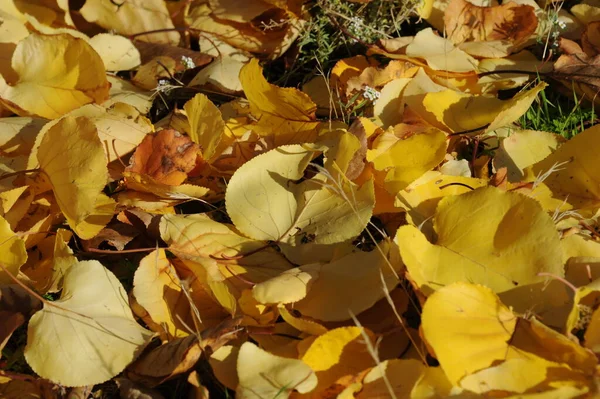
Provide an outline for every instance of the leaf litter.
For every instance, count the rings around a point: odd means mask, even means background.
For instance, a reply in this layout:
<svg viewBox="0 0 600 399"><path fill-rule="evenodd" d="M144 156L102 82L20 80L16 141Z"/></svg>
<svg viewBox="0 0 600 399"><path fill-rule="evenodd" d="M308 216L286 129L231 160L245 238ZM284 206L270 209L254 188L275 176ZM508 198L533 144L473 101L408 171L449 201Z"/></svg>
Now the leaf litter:
<svg viewBox="0 0 600 399"><path fill-rule="evenodd" d="M60 398L92 392L97 397L132 397L346 398L519 397L593 397L597 395L600 318L600 184L597 175L598 126L589 126L569 141L554 132L523 129L519 122L553 81L576 93L582 101L597 103L600 5L592 1L562 10L562 2L510 2L488 5L463 0L423 1L405 15L426 20L430 28L381 33L375 41L359 16L345 17L343 10L364 11L379 0L318 2L339 35L361 50L337 59L302 86L274 84L269 66L279 63L292 71L318 15L303 1L123 1L86 0L77 8L70 1L6 1L0 7L0 398Z"/></svg>

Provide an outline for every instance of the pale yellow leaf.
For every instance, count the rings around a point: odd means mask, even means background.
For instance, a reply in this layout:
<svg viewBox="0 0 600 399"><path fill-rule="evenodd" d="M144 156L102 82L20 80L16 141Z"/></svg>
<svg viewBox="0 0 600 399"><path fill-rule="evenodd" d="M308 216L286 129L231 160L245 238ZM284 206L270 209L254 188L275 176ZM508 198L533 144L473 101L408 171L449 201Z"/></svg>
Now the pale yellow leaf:
<svg viewBox="0 0 600 399"><path fill-rule="evenodd" d="M120 3L116 4L110 1L102 0L87 0L80 11L82 16L89 22L93 22L109 30L114 30L118 33L128 35L161 29L169 29L174 28L174 26L165 3L163 0L129 0L124 3ZM153 42L177 44L180 40L179 32L171 31L138 36L138 40Z"/></svg>
<svg viewBox="0 0 600 399"><path fill-rule="evenodd" d="M139 353L154 335L136 323L127 302L127 295L117 278L96 260L79 262L66 271L61 298L51 303L44 304L44 308L32 317L28 326L28 341L25 350L25 357L28 363L38 375L65 386L93 385L104 382L120 373Z"/></svg>
<svg viewBox="0 0 600 399"><path fill-rule="evenodd" d="M105 67L107 71L119 71L130 70L140 65L141 61L140 54L138 50L130 40L122 36L104 33L93 36L89 41L90 44L103 60Z"/></svg>
<svg viewBox="0 0 600 399"><path fill-rule="evenodd" d="M240 347L237 359L237 368L239 383L236 392L236 398L260 399L277 397L286 398L294 390L300 393L308 393L317 386L317 378L313 370L301 360L285 358L273 355L261 349L253 343L246 342Z"/></svg>

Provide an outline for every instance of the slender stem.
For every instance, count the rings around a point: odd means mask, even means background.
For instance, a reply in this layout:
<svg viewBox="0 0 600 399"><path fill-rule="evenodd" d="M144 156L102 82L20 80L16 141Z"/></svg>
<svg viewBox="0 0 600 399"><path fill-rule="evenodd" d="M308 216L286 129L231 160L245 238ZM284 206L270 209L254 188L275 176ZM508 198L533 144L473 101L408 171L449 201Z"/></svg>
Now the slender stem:
<svg viewBox="0 0 600 399"><path fill-rule="evenodd" d="M474 188L466 184L458 182L452 182L454 183L450 183L440 186L439 189L443 189L448 187L451 186L462 186L470 189L471 190L475 190Z"/></svg>
<svg viewBox="0 0 600 399"><path fill-rule="evenodd" d="M134 253L150 252L155 250L158 249L162 249L159 247L154 247L152 248L142 248L123 250L105 250L94 248L90 248L86 251L81 251L84 252L91 253L112 254Z"/></svg>
<svg viewBox="0 0 600 399"><path fill-rule="evenodd" d="M38 168L34 168L36 169L30 169L13 172L1 175L0 176L0 180L15 176L22 174L29 173L38 172L42 169Z"/></svg>
<svg viewBox="0 0 600 399"><path fill-rule="evenodd" d="M477 158L477 154L480 141L479 135L474 138L474 142L473 153L470 165L471 169L472 175L475 176L475 163Z"/></svg>
<svg viewBox="0 0 600 399"><path fill-rule="evenodd" d="M487 124L473 129L462 131L456 132L448 134L449 137L455 136L472 133L477 132L486 128L491 124Z"/></svg>
<svg viewBox="0 0 600 399"><path fill-rule="evenodd" d="M545 272L539 272L537 275L539 276L550 277L555 279L561 282L571 289L573 290L574 294L576 294L578 290L578 288L576 287L570 282L562 277L556 275L551 273Z"/></svg>

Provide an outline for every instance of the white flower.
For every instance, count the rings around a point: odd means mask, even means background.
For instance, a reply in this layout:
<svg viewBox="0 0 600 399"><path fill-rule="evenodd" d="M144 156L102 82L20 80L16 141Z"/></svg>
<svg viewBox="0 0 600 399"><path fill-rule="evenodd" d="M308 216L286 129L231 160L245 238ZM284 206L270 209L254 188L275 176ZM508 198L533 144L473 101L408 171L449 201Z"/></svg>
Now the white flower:
<svg viewBox="0 0 600 399"><path fill-rule="evenodd" d="M560 19L557 23L557 24L560 28L561 29L566 29L567 25L565 21L561 20Z"/></svg>
<svg viewBox="0 0 600 399"><path fill-rule="evenodd" d="M181 58L181 62L183 65L185 69L191 69L197 66L195 64L191 57L183 56Z"/></svg>
<svg viewBox="0 0 600 399"><path fill-rule="evenodd" d="M362 29L363 23L363 22L362 18L361 18L357 16L350 18L350 24L348 28L349 28L350 32L355 33L360 33Z"/></svg>
<svg viewBox="0 0 600 399"><path fill-rule="evenodd" d="M375 89L369 86L366 86L363 90L363 97L368 100L375 104L378 98L380 98L381 93Z"/></svg>
<svg viewBox="0 0 600 399"><path fill-rule="evenodd" d="M158 92L163 92L161 93L167 94L175 87L171 85L169 81L165 79L162 79L158 81L158 85L157 86L154 90Z"/></svg>

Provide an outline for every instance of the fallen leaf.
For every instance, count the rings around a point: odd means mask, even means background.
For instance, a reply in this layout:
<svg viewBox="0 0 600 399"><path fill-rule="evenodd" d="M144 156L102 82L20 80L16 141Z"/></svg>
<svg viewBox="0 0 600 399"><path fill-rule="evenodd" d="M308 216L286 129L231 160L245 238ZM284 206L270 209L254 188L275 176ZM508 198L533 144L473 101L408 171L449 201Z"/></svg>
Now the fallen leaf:
<svg viewBox="0 0 600 399"><path fill-rule="evenodd" d="M33 115L51 119L57 118L78 107L92 102L101 103L107 99L110 86L105 75L104 65L100 57L87 42L67 34L61 34L49 36L33 33L18 43L12 57L12 68L15 72L15 77L3 76L0 80L0 100L4 106L21 116ZM53 63L55 57L65 60L60 64ZM54 64L52 69L47 67Z"/></svg>
<svg viewBox="0 0 600 399"><path fill-rule="evenodd" d="M450 41L435 34L431 28L420 31L416 34L414 39L406 48L406 56L423 59L431 69L455 72L464 72L475 71L478 61L453 45Z"/></svg>
<svg viewBox="0 0 600 399"><path fill-rule="evenodd" d="M286 396L293 391L304 393L312 391L317 385L317 378L311 367L301 360L295 359L288 359L272 355L249 342L245 342L240 348L237 358L237 370L239 381L236 391L237 397L250 398L256 398L273 397L283 392Z"/></svg>
<svg viewBox="0 0 600 399"><path fill-rule="evenodd" d="M253 59L240 70L240 80L245 94L250 104L250 110L252 114L258 121L255 128L261 136L271 135L272 145L276 147L285 144L292 144L315 141L319 123L315 121L315 112L317 107L307 94L294 88L281 88L267 82L263 75L262 70L257 59Z"/></svg>
<svg viewBox="0 0 600 399"><path fill-rule="evenodd" d="M537 274L544 272L561 275L563 262L557 234L552 220L535 200L519 194L501 191L491 186L457 196L442 198L437 207L434 224L437 240L435 244L430 243L419 229L411 225L399 227L395 240L399 246L402 259L406 265L411 278L426 295L437 289L453 282L466 281L486 285L496 292L507 291L519 285L535 283L544 280ZM477 229L485 224L486 230ZM473 234L464 234L468 230Z"/></svg>
<svg viewBox="0 0 600 399"><path fill-rule="evenodd" d="M43 309L32 317L28 326L28 343L24 353L28 363L37 374L65 386L93 385L103 382L117 375L134 359L154 335L136 323L126 301L127 294L116 277L97 261L81 261L67 270L64 279L61 298L51 303L46 301ZM89 354L84 358L79 355L83 352ZM61 350L57 351L57 345Z"/></svg>
<svg viewBox="0 0 600 399"><path fill-rule="evenodd" d="M137 148L130 161L130 165L126 168L126 172L134 173L148 176L158 183L174 186L182 184L187 177L188 173L194 169L198 153L198 145L194 143L186 136L172 129L163 129L156 133L147 135Z"/></svg>
<svg viewBox="0 0 600 399"><path fill-rule="evenodd" d="M347 188L341 187L346 193L341 194L329 189L326 176L318 175L295 186L294 181L302 178L304 170L316 152L299 145L292 145L280 147L254 158L239 168L230 180L226 194L226 206L231 219L240 231L250 237L260 240L284 241L293 245L300 245L306 235L311 234L310 242L330 244L346 240L358 234L366 225L374 204L372 184L365 183L361 188L352 185ZM287 210L275 215L271 212L274 208ZM352 196L356 202L352 205L345 197Z"/></svg>
<svg viewBox="0 0 600 399"><path fill-rule="evenodd" d="M600 55L591 57L584 53L582 49L575 44L579 48L573 49L576 51L562 54L554 64L554 69L551 75L562 83L570 90L574 88L579 95L584 95L589 101L596 101L596 95L600 89L600 82L597 71L597 66L600 61ZM561 49L566 42L566 39L561 39Z"/></svg>
<svg viewBox="0 0 600 399"><path fill-rule="evenodd" d="M315 372L318 384L314 390L315 394L326 389L337 380L342 377L354 374L373 366L375 362L363 341L365 336L372 340L372 334L360 327L340 327L332 330L313 339L309 337L306 341L309 345L301 356L301 360L307 364ZM306 342L302 342L298 345L303 346Z"/></svg>
<svg viewBox="0 0 600 399"><path fill-rule="evenodd" d="M225 127L225 123L219 110L204 94L197 94L183 106L185 110L189 121L190 129L189 135L191 140L199 145L203 159L209 161L219 154L218 149L222 150L233 140L226 134Z"/></svg>
<svg viewBox="0 0 600 399"><path fill-rule="evenodd" d="M494 361L505 360L510 339L516 327L517 317L506 307L499 300L489 288L483 286L464 283L455 283L442 288L429 297L423 309L422 320L422 329L425 339L431 347L451 383L455 385L464 376L492 365ZM467 333L464 328L465 324L478 320ZM454 344L448 346L449 341Z"/></svg>
<svg viewBox="0 0 600 399"><path fill-rule="evenodd" d="M165 3L160 0L134 0L123 3L116 4L102 0L88 0L80 10L81 15L89 22L96 23L108 30L114 30L118 33L128 35L161 29L173 29L174 27ZM180 36L178 32L174 31L163 32L139 35L138 40L163 43L172 43L177 44L180 40Z"/></svg>
<svg viewBox="0 0 600 399"><path fill-rule="evenodd" d="M507 167L508 179L511 182L520 182L525 176L523 170L527 167L541 161L557 149L562 142L564 141L561 136L552 133L529 130L518 130L502 141L494 159L494 165L497 170L503 167Z"/></svg>
<svg viewBox="0 0 600 399"><path fill-rule="evenodd" d="M565 201L574 208L579 209L584 208L593 213L599 206L600 193L597 178L592 172L595 161L594 149L598 138L598 127L594 126L577 135L562 145L553 153L541 161L532 166L532 171L535 177L553 171L543 182L552 190L552 196L561 201Z"/></svg>
<svg viewBox="0 0 600 399"><path fill-rule="evenodd" d="M469 41L485 41L506 40L516 47L528 41L536 30L538 23L534 8L528 5L511 2L500 5L488 7L481 7L464 0L451 0L446 8L444 17L445 27L448 37L454 44L458 44Z"/></svg>
<svg viewBox="0 0 600 399"><path fill-rule="evenodd" d="M141 64L140 53L130 40L122 36L104 33L96 35L90 39L89 43L101 57L107 71L121 71L134 69Z"/></svg>
<svg viewBox="0 0 600 399"><path fill-rule="evenodd" d="M42 171L48 178L59 206L71 226L75 228L87 218L93 215L101 201L99 196L107 181L108 173L106 166L106 157L95 126L92 121L84 117L75 118L71 117L65 117L48 130L43 138L37 153L37 157ZM66 160L62 155L66 153L71 154ZM85 238L92 238L85 233Z"/></svg>

